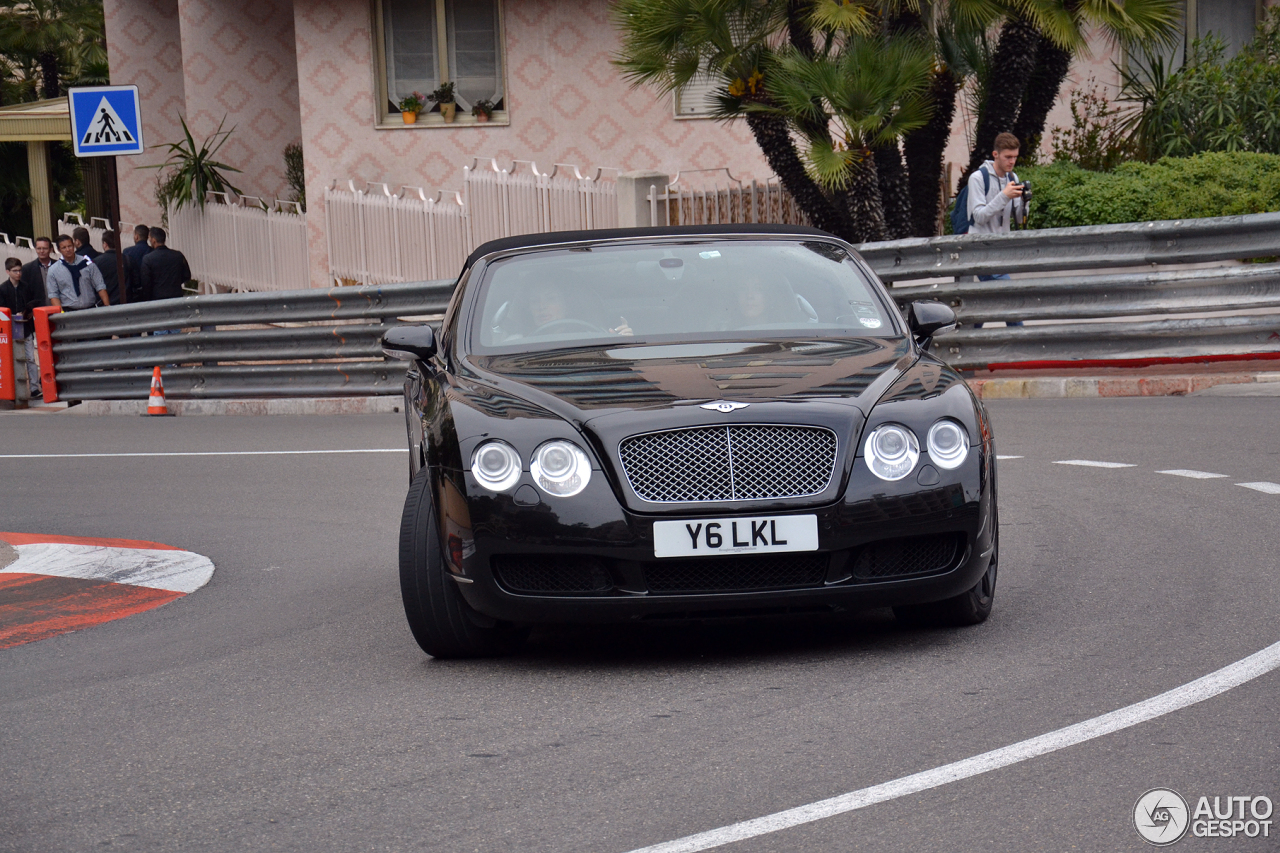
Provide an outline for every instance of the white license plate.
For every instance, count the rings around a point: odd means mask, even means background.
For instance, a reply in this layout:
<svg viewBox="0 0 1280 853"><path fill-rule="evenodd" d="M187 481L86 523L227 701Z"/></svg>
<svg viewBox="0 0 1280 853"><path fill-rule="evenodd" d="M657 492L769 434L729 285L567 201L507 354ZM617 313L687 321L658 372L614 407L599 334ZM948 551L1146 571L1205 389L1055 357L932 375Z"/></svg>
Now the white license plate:
<svg viewBox="0 0 1280 853"><path fill-rule="evenodd" d="M653 530L655 557L714 556L724 554L762 553L817 550L818 546L817 515L747 517L655 522Z"/></svg>

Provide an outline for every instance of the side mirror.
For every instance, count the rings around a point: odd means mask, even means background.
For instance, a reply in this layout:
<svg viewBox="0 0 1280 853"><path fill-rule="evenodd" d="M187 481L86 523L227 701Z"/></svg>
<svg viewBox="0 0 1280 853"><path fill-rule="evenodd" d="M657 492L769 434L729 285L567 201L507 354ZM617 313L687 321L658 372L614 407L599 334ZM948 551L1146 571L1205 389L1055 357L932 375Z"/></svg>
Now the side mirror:
<svg viewBox="0 0 1280 853"><path fill-rule="evenodd" d="M428 324L398 326L388 331L382 338L382 346L384 354L392 358L403 360L417 359L428 360L434 356L437 350L437 346L434 331Z"/></svg>
<svg viewBox="0 0 1280 853"><path fill-rule="evenodd" d="M930 300L914 301L908 307L908 326L913 336L921 346L927 349L934 335L954 330L956 326L956 315L950 307L940 302Z"/></svg>

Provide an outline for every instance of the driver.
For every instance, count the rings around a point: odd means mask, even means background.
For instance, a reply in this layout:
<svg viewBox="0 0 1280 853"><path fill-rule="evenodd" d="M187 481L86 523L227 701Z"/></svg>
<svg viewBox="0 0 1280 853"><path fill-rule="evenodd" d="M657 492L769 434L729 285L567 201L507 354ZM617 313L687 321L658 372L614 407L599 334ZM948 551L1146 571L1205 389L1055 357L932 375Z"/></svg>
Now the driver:
<svg viewBox="0 0 1280 853"><path fill-rule="evenodd" d="M572 317L569 311L569 298L562 284L556 281L540 281L530 285L528 289L528 309L532 324L531 335L546 327L561 320L572 320L589 325L595 325L587 321ZM605 330L612 335L630 336L635 334L624 317L619 316L619 325Z"/></svg>

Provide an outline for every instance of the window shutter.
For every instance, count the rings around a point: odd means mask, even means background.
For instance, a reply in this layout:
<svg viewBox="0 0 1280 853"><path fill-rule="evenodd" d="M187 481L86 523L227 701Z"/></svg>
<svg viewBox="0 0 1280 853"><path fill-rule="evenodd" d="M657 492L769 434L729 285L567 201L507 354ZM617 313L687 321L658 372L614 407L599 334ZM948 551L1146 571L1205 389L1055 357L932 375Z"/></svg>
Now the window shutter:
<svg viewBox="0 0 1280 853"><path fill-rule="evenodd" d="M685 86L677 90L675 94L675 111L677 116L710 116L717 107L716 94L721 85L720 79L709 77L694 78Z"/></svg>

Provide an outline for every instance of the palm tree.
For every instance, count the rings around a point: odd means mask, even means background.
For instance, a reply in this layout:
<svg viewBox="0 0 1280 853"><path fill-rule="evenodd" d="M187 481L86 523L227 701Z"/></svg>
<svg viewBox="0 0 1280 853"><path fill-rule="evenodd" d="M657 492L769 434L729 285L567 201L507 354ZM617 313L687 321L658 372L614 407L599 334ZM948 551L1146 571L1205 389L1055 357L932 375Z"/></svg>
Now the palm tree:
<svg viewBox="0 0 1280 853"><path fill-rule="evenodd" d="M710 78L720 83L719 119L745 118L759 147L780 181L817 227L845 237L851 230L849 216L808 173L796 149L786 117L773 110L748 110L748 105L770 105L770 97L763 80L774 46L785 33L801 56L814 47L802 14L804 0L622 0L612 7L611 14L622 35L622 47L614 61L635 85L653 85L662 93L672 92L699 78ZM823 131L813 126L809 130L817 135Z"/></svg>
<svg viewBox="0 0 1280 853"><path fill-rule="evenodd" d="M1049 109L1057 98L1072 57L1086 52L1086 31L1097 26L1114 43L1123 48L1171 43L1177 37L1183 0L1020 0L1018 12L1003 25L992 61L984 107L977 124L973 149L962 181L989 156L996 135L1004 130L1016 133L1027 151L1040 140Z"/></svg>
<svg viewBox="0 0 1280 853"><path fill-rule="evenodd" d="M852 239L858 242L881 240L887 236L874 150L891 146L895 153L898 138L928 121L927 83L932 61L928 51L915 40L889 40L861 35L849 28L842 32L827 32L823 51L809 59L790 47L777 52L766 81L772 102L749 104L748 111L785 115L803 134L805 126L835 127L835 139L828 134L804 134L804 156L811 174L824 189L841 199L852 220Z"/></svg>
<svg viewBox="0 0 1280 853"><path fill-rule="evenodd" d="M0 51L12 66L38 69L39 83L32 87L45 99L61 95L64 82L78 79L84 70L93 69L92 77L100 76L98 69L105 67L106 59L102 3L92 0L0 0Z"/></svg>

